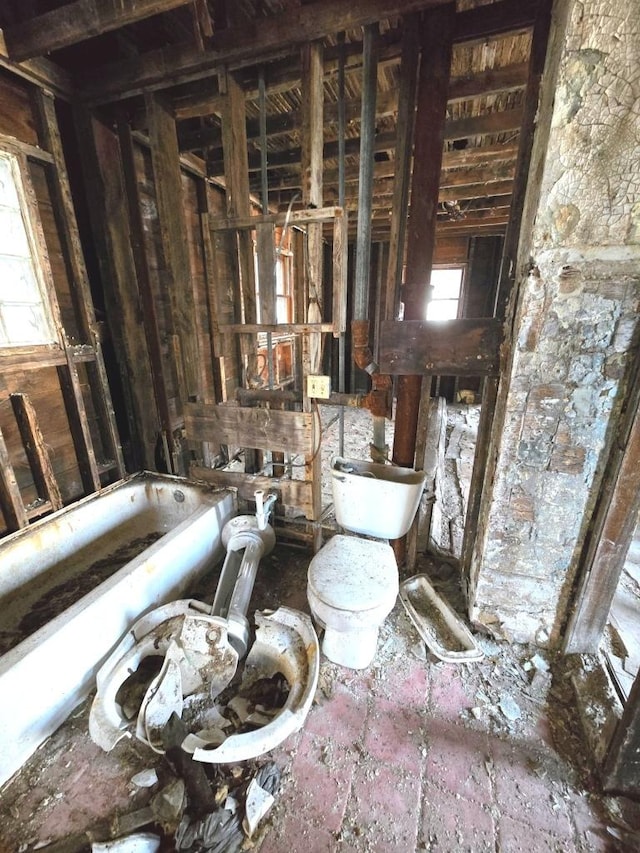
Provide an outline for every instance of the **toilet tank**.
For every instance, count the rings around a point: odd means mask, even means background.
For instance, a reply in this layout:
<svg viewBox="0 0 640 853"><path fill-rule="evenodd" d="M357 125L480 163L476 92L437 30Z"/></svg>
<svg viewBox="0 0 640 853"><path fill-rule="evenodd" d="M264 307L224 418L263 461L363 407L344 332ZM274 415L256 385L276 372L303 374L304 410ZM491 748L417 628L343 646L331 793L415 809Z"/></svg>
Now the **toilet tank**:
<svg viewBox="0 0 640 853"><path fill-rule="evenodd" d="M336 457L332 462L331 474L335 512L338 524L347 530L383 539L395 539L405 535L409 530L419 504L426 477L425 473L397 466Z"/></svg>

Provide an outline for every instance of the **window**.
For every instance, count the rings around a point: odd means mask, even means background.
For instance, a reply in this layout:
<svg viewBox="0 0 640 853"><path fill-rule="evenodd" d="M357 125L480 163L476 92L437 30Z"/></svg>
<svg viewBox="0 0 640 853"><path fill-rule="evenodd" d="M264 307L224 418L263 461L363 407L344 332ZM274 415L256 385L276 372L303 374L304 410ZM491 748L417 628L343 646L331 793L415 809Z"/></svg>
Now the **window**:
<svg viewBox="0 0 640 853"><path fill-rule="evenodd" d="M0 346L4 347L54 343L57 339L43 292L40 267L35 249L19 164L16 156L0 150Z"/></svg>
<svg viewBox="0 0 640 853"><path fill-rule="evenodd" d="M430 321L440 321L452 319L456 319L459 315L461 297L464 274L464 267L452 267L448 268L433 268L431 275L431 298L427 305L426 319Z"/></svg>

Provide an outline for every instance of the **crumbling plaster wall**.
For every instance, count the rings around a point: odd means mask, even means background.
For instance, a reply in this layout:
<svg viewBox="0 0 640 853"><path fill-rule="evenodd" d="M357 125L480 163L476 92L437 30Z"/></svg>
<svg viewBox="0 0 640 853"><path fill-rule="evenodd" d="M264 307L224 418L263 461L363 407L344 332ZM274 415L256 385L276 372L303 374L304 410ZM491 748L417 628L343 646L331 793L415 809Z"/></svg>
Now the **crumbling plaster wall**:
<svg viewBox="0 0 640 853"><path fill-rule="evenodd" d="M558 75L548 140L538 138L538 172L542 183L527 190L537 205L520 241L512 343L500 389L479 529L472 560L469 589L471 619L511 639L545 645L558 641L579 563L580 549L593 509L613 427L623 398L628 354L637 333L640 287L640 1L621 4L616 0L563 3L567 25L555 48ZM554 56L549 56L547 68L553 68Z"/></svg>

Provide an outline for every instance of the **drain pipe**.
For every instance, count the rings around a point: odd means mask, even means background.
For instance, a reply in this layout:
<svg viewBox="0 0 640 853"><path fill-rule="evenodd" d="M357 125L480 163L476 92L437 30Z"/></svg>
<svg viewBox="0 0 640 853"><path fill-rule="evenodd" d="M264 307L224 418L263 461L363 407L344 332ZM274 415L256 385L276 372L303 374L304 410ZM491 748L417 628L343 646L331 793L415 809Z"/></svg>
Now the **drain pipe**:
<svg viewBox="0 0 640 853"><path fill-rule="evenodd" d="M371 234L377 77L377 24L364 26L363 49L363 71L358 208L354 301L352 327L353 358L356 365L369 374L372 380L372 390L366 399L366 406L373 415L373 442L371 446L371 454L374 461L385 461L387 448L384 441L385 427L385 417L389 411L389 391L391 387L391 379L380 374L370 346L369 311L369 284L371 268Z"/></svg>

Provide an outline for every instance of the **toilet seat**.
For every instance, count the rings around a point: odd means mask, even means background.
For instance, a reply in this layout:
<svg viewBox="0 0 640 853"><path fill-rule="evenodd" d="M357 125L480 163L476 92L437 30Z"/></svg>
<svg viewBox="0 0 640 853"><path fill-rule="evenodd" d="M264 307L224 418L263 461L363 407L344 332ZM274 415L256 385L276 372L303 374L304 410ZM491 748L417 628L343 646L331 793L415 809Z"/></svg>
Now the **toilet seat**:
<svg viewBox="0 0 640 853"><path fill-rule="evenodd" d="M399 590L397 566L392 548L386 543L337 534L312 559L308 572L307 596L313 616L325 629L322 645L323 653L335 663L358 669L367 667L375 655L379 627L393 607Z"/></svg>

